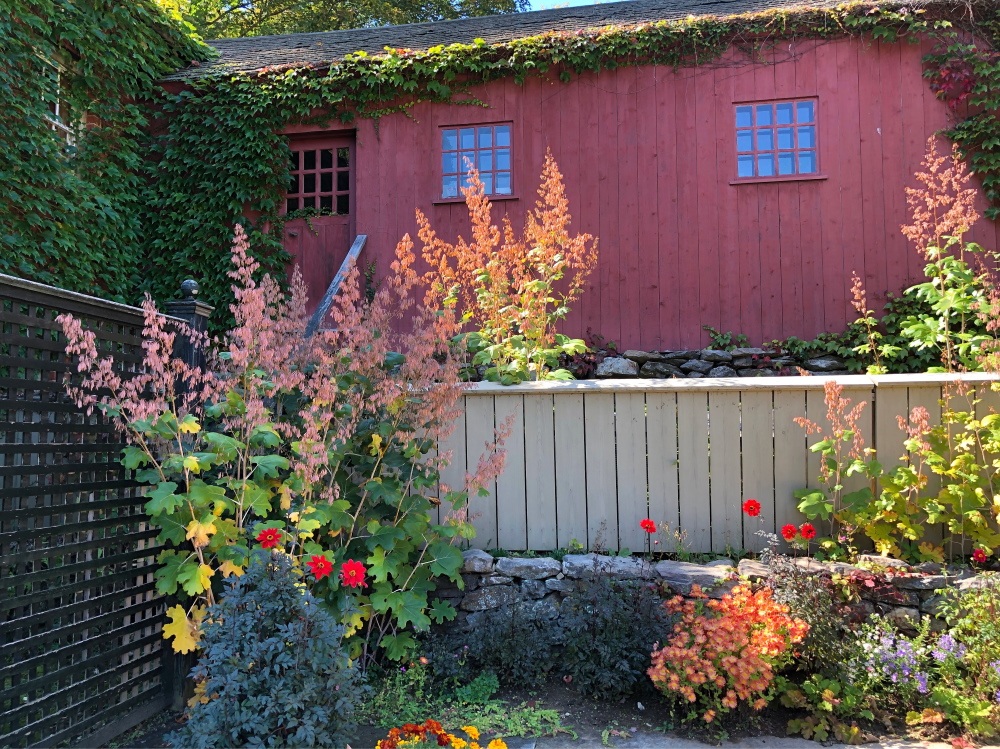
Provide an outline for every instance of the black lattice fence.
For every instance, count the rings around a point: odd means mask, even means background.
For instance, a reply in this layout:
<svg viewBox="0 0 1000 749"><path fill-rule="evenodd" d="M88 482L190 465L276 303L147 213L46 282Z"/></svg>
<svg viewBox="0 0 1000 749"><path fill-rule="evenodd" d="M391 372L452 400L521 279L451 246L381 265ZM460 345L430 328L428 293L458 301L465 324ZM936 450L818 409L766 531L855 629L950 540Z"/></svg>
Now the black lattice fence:
<svg viewBox="0 0 1000 749"><path fill-rule="evenodd" d="M159 547L143 513L143 497L129 474L118 463L123 438L99 413L84 415L64 393L63 378L73 365L63 351L64 340L56 315L71 312L96 334L102 351L111 354L124 372L136 371L142 360L142 319L141 310L0 275L0 589L0 747L51 746L73 743L95 746L163 707L166 700L161 632L165 600L156 594L153 573Z"/></svg>

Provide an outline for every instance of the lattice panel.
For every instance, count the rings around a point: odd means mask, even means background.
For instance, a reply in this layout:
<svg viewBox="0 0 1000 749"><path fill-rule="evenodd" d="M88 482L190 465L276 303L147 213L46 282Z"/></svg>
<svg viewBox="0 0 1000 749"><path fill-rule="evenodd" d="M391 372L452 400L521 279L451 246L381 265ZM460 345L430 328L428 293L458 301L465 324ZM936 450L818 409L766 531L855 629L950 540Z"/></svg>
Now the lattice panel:
<svg viewBox="0 0 1000 749"><path fill-rule="evenodd" d="M75 367L63 351L63 335L55 318L65 311L77 316L97 337L102 351L112 354L123 372L136 371L142 360L142 311L0 276L0 591L0 746L58 745L79 740L152 700L162 700L161 659L163 599L155 594L153 574L158 546L142 512L143 499L136 484L117 462L124 440L100 414L85 415L64 393L63 379Z"/></svg>

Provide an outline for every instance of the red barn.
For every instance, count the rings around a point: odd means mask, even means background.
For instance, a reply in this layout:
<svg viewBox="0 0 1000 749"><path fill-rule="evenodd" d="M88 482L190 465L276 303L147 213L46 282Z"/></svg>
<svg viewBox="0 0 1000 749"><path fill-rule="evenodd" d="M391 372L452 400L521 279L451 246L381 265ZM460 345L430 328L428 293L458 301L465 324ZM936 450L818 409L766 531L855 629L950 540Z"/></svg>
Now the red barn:
<svg viewBox="0 0 1000 749"><path fill-rule="evenodd" d="M575 229L599 236L599 264L563 331L580 336L588 329L627 348L659 349L704 346L704 324L745 334L752 342L842 330L855 315L849 304L851 271L860 274L873 304L922 277L923 262L898 230L908 218L904 187L912 185L929 137L951 123L949 109L922 79L923 61L932 44L846 36L801 35L748 53L735 45L711 63L677 67L623 62L616 68L560 78L558 67L522 82L509 77L475 86L470 93L488 106L419 103L409 111L322 129L301 124L286 129L293 155L287 209L311 206L333 215L313 219L311 232L301 218L285 225L285 244L305 270L313 298L322 294L358 233L369 237L362 259L384 269L400 236L415 233L414 209L420 208L446 240L468 232L468 214L460 196L463 156L478 164L498 215L507 215L517 227L532 204L546 149L551 149L565 177ZM453 43L501 43L551 32L567 34L600 27L761 12L793 5L781 0L634 0L626 2L406 26L213 41L221 56L195 74L299 63L321 66L359 49L375 54L390 46L420 50ZM989 249L997 247L997 226L984 218L971 236Z"/></svg>

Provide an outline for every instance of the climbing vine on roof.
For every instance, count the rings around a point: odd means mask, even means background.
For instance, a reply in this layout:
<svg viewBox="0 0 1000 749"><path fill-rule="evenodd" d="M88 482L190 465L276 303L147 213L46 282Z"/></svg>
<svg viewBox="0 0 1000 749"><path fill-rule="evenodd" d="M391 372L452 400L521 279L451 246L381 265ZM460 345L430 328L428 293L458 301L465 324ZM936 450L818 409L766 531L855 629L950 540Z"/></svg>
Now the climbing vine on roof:
<svg viewBox="0 0 1000 749"><path fill-rule="evenodd" d="M132 301L136 295L140 238L138 196L143 183L143 132L148 116L140 102L157 92L159 79L194 60L206 60L212 51L190 35L191 31L159 10L151 0L135 0L125 3L108 0L0 0L0 197L0 272L23 276L81 291Z"/></svg>

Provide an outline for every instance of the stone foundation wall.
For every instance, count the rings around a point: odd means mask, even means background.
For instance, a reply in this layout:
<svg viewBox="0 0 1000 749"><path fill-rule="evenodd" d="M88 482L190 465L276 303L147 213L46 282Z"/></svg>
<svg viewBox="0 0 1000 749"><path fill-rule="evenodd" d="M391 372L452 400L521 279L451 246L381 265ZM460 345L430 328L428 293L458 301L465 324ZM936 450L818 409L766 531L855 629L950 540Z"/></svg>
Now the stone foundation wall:
<svg viewBox="0 0 1000 749"><path fill-rule="evenodd" d="M547 557L528 558L510 557L495 558L478 548L464 551L463 577L465 590L455 586L438 589L436 596L452 603L459 612L456 620L447 624L449 631L464 632L475 630L484 620L484 612L519 603L529 605L535 614L551 620L559 620L561 602L585 589L588 581L598 575L616 579L663 583L675 594L689 595L694 585L699 585L710 598L720 598L743 578L753 581L766 580L772 573L768 566L745 558L737 565L726 558L703 564L672 561L649 562L638 557L621 557L592 554L569 554L558 560ZM807 574L855 576L862 600L850 605L860 620L877 613L888 617L904 630L913 630L923 616L935 617L945 588L964 589L988 585L987 578L977 575L966 567L948 567L932 563L909 567L897 560L863 554L859 562L878 566L875 572L845 563L825 563L809 558L796 559L791 562Z"/></svg>
<svg viewBox="0 0 1000 749"><path fill-rule="evenodd" d="M607 356L596 368L595 376L600 379L621 378L693 378L716 377L793 376L800 374L799 368L818 374L831 375L849 374L844 360L832 355L803 359L760 348L741 347L729 351L712 349L689 350L649 351L628 350L619 356Z"/></svg>

